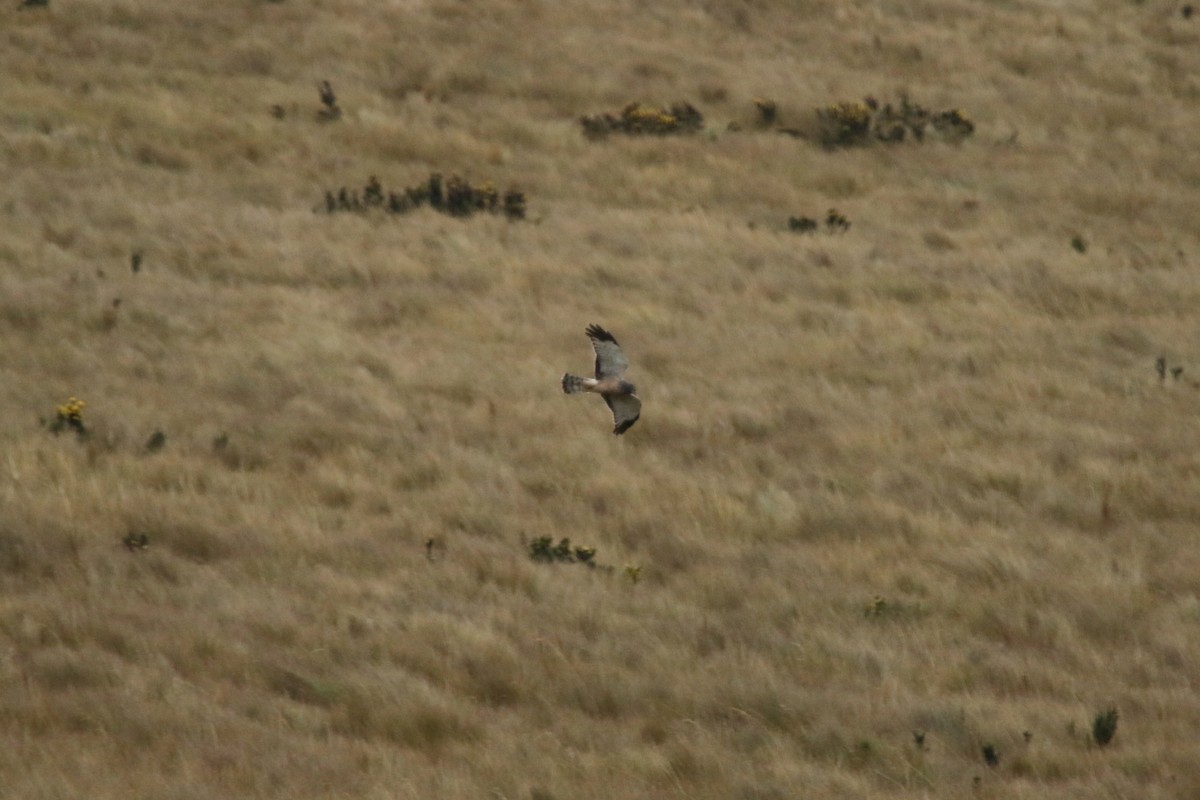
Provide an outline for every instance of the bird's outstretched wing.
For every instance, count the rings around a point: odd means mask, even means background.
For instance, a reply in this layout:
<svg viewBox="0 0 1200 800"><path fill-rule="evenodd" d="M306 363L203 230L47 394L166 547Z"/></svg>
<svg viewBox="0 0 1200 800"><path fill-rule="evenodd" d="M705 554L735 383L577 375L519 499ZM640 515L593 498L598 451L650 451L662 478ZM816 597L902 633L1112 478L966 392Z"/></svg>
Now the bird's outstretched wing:
<svg viewBox="0 0 1200 800"><path fill-rule="evenodd" d="M612 412L614 420L613 434L619 435L628 430L640 418L641 400L635 395L630 394L626 395L603 395L604 400Z"/></svg>
<svg viewBox="0 0 1200 800"><path fill-rule="evenodd" d="M592 324L585 330L591 341L596 354L595 365L595 378L600 379L621 377L629 366L628 360L613 335L598 325Z"/></svg>

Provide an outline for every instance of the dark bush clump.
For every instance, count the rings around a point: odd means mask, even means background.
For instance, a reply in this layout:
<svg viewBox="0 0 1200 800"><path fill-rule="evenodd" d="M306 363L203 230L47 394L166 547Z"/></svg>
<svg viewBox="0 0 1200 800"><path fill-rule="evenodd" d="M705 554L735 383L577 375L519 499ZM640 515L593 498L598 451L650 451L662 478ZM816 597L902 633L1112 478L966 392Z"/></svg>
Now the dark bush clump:
<svg viewBox="0 0 1200 800"><path fill-rule="evenodd" d="M432 173L426 181L398 191L387 191L377 177L372 175L362 190L353 190L343 187L336 191L330 190L325 191L323 207L326 213L348 212L364 212L375 208L391 214L403 214L425 206L454 217L467 217L477 213L502 214L510 220L524 219L526 215L526 198L524 193L511 188L502 193L491 182L475 185L456 175L445 181L440 173Z"/></svg>

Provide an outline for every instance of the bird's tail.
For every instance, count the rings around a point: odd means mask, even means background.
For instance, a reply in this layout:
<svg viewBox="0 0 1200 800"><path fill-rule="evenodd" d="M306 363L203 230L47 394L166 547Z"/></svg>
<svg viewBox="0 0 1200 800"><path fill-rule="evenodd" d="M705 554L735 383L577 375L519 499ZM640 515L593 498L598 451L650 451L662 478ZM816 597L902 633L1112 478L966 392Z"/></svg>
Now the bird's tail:
<svg viewBox="0 0 1200 800"><path fill-rule="evenodd" d="M570 394L583 392L587 390L589 379L569 374L563 374L562 381L562 386L564 393Z"/></svg>

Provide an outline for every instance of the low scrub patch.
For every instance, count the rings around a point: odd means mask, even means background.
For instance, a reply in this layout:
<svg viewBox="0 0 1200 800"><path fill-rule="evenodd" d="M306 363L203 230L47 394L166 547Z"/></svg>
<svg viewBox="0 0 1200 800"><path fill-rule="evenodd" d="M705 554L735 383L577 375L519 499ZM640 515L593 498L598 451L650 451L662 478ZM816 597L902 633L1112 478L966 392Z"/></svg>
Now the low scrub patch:
<svg viewBox="0 0 1200 800"><path fill-rule="evenodd" d="M618 114L605 113L582 116L580 120L584 135L590 139L602 139L614 133L636 136L641 135L663 135L696 133L704 128L704 119L700 111L687 102L678 102L667 108L656 108L635 102L626 105Z"/></svg>
<svg viewBox="0 0 1200 800"><path fill-rule="evenodd" d="M381 211L392 214L404 214L425 206L454 217L468 217L478 213L502 214L510 220L524 219L526 215L526 198L524 193L511 188L502 193L490 182L474 185L456 174L445 180L440 173L432 173L426 181L398 190L387 190L376 176L372 175L362 189L351 189L344 186L337 190L325 190L323 208L326 213Z"/></svg>

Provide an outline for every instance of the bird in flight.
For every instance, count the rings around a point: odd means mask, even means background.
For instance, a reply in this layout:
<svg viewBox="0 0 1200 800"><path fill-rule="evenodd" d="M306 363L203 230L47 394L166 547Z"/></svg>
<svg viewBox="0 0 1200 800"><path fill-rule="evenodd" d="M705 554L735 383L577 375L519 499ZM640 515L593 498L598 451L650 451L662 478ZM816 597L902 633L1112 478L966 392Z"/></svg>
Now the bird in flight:
<svg viewBox="0 0 1200 800"><path fill-rule="evenodd" d="M614 424L613 433L617 435L623 434L640 418L641 402L636 395L636 386L622 378L630 363L613 335L598 325L592 323L586 330L595 352L595 378L586 378L567 373L562 376L562 387L565 394L588 392L600 394L613 414Z"/></svg>

